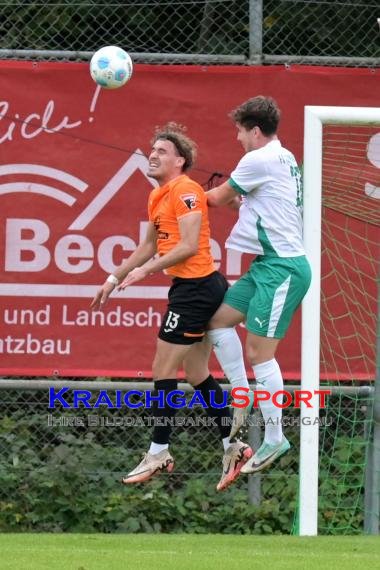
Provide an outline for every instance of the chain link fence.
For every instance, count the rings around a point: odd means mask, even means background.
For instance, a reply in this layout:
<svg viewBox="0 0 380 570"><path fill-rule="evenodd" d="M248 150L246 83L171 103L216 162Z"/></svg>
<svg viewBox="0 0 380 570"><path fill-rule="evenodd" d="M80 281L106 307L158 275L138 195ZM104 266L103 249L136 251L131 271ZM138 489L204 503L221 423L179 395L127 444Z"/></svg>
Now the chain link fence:
<svg viewBox="0 0 380 570"><path fill-rule="evenodd" d="M138 532L142 531L251 533L256 534L291 533L296 527L299 457L300 411L291 406L284 410L285 432L293 448L269 470L249 477L242 475L229 491L218 493L215 488L221 474L222 447L217 428L207 425L208 417L200 405L178 410L177 417L183 424L173 428L171 450L176 464L173 474L164 473L145 484L125 486L120 485L121 478L141 460L141 455L148 448L152 430L149 426L150 411L142 407L133 410L124 405L114 409L102 404L97 408L73 407L73 388L92 391L91 406L95 404L100 394L99 389L107 389L107 394L116 406L115 390L120 390L123 398L126 392L133 389L145 390L150 384L146 383L47 381L32 382L3 380L0 386L0 531ZM325 424L320 427L320 495L319 526L320 534L363 532L365 509L366 454L370 433L373 395L369 387L362 386L334 392L320 418ZM256 412L240 436L256 450L262 439L261 416ZM64 409L58 400L55 408L49 408L49 386L54 386L55 394L64 386L71 388L62 396L72 407ZM180 389L187 390L188 403L194 391L186 385L179 385Z"/></svg>
<svg viewBox="0 0 380 570"><path fill-rule="evenodd" d="M116 44L130 52L135 62L141 63L232 64L289 64L294 63L327 65L378 66L380 59L379 28L377 22L380 12L378 2L358 0L148 0L112 1L108 3L94 1L32 2L16 1L0 2L0 58L87 60L96 49L105 45Z"/></svg>

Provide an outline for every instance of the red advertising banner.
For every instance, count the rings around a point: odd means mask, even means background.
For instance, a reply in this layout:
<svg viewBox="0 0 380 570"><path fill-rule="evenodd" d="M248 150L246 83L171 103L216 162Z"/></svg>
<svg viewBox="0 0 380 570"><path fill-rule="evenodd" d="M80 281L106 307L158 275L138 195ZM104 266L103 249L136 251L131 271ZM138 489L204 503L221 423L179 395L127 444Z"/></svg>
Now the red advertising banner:
<svg viewBox="0 0 380 570"><path fill-rule="evenodd" d="M144 235L147 222L147 200L154 183L146 175L150 141L155 127L171 120L187 125L189 134L198 144L198 162L191 175L204 186L213 171L227 176L243 153L227 113L244 100L261 92L276 97L283 113L280 135L282 142L302 160L304 105L377 106L380 83L380 71L284 67L245 68L233 67L135 66L134 76L125 87L114 91L103 90L92 83L87 64L19 62L0 62L0 179L1 219L0 252L1 265L0 302L0 373L8 375L36 375L150 377L158 327L165 309L169 278L160 274L113 296L104 312L91 312L90 302L100 284L134 249ZM213 251L217 264L230 281L236 280L249 261L236 252L226 251L223 244L237 215L226 209L210 212ZM296 315L286 339L280 347L278 357L286 378L298 378L300 367L300 314ZM370 376L367 369L361 369L359 362L354 373ZM220 375L216 362L212 359L212 368ZM373 173L379 175L376 166L371 166Z"/></svg>

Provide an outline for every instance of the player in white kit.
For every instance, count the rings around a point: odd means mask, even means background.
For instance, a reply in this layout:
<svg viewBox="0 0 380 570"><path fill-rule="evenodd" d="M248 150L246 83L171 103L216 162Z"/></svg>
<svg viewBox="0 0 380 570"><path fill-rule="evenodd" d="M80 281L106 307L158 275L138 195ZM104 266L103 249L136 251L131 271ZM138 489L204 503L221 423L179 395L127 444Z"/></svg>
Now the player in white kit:
<svg viewBox="0 0 380 570"><path fill-rule="evenodd" d="M230 114L238 130L237 138L246 152L232 173L228 181L207 192L209 206L221 206L242 199L239 210L239 218L226 242L227 248L256 255L249 270L227 291L223 302L211 321L209 335L214 346L215 353L232 387L249 387L246 374L240 340L234 327L244 321L247 329L246 355L253 369L258 388L273 394L283 389L283 378L275 356L279 342L285 335L293 315L308 290L311 279L310 267L305 254L302 238L302 185L300 171L292 153L283 147L276 135L281 112L271 97L257 96L245 102ZM271 398L259 403L265 423L265 437L261 446L243 468L241 472L250 473L262 470L288 450L291 446L281 430L282 409L277 407ZM235 408L234 419L230 437L236 435L249 411L248 407L241 409ZM283 399L279 396L276 401L281 404Z"/></svg>

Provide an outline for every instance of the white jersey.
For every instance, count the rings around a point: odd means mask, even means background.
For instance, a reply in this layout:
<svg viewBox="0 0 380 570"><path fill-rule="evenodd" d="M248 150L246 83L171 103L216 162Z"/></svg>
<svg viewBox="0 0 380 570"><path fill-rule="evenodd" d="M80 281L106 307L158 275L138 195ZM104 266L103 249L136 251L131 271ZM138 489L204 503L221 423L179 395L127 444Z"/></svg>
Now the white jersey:
<svg viewBox="0 0 380 570"><path fill-rule="evenodd" d="M227 182L244 197L239 212L239 218L226 242L226 247L236 250L249 253L282 257L293 257L300 256L305 254L302 238L302 187L300 171L293 154L281 146L280 140L275 139L270 142L260 149L248 152L240 161Z"/></svg>

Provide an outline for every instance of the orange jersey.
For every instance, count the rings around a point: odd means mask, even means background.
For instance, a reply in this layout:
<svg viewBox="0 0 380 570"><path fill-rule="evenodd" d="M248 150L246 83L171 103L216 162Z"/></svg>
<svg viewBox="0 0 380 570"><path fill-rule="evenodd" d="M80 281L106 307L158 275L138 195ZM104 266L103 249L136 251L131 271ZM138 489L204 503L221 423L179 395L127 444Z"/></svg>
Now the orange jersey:
<svg viewBox="0 0 380 570"><path fill-rule="evenodd" d="M165 272L174 277L191 278L204 277L215 271L214 261L211 254L209 220L206 195L201 186L186 175L181 175L164 185L153 190L150 194L148 208L149 220L154 223L157 234L157 249L160 256L172 250L180 240L179 221L182 217L192 214L199 211L202 217L198 249L196 254L177 264L166 269Z"/></svg>

